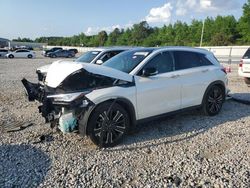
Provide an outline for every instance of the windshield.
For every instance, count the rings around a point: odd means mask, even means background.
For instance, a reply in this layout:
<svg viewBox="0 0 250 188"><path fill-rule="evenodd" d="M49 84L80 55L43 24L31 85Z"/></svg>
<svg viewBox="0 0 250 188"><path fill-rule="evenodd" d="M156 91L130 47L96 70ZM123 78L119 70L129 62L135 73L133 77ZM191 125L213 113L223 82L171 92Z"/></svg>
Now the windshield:
<svg viewBox="0 0 250 188"><path fill-rule="evenodd" d="M123 72L127 73L131 72L134 68L148 56L153 50L149 49L142 49L138 50L135 50L123 52L105 62L103 65L109 67L119 70Z"/></svg>
<svg viewBox="0 0 250 188"><path fill-rule="evenodd" d="M248 49L245 53L243 57L243 59L249 59L250 57L250 49Z"/></svg>
<svg viewBox="0 0 250 188"><path fill-rule="evenodd" d="M99 51L90 51L85 53L77 59L76 58L76 62L82 62L89 63L101 52Z"/></svg>

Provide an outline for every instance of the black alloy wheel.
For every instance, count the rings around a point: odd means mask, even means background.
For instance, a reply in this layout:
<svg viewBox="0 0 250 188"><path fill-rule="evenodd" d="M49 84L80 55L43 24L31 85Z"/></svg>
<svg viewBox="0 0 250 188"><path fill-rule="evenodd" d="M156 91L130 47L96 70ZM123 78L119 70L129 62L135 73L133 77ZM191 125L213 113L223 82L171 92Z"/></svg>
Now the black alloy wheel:
<svg viewBox="0 0 250 188"><path fill-rule="evenodd" d="M223 103L225 99L225 95L221 87L214 85L209 90L206 96L205 95L205 100L203 106L203 110L206 115L213 116L219 113L222 107Z"/></svg>
<svg viewBox="0 0 250 188"><path fill-rule="evenodd" d="M94 110L93 114L90 119L88 126L88 133L90 137L90 138L94 143L100 147L111 147L116 145L122 140L123 136L127 133L129 125L129 118L128 114L124 108L118 104L109 102L108 103L104 103L99 106Z"/></svg>

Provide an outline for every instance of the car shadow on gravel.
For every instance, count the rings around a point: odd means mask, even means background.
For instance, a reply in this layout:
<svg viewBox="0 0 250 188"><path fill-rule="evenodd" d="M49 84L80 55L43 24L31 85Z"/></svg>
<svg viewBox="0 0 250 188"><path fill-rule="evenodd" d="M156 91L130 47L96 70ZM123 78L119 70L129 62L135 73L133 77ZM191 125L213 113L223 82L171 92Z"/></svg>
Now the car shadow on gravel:
<svg viewBox="0 0 250 188"><path fill-rule="evenodd" d="M213 116L206 116L202 114L200 110L196 110L183 113L177 115L159 119L159 120L149 122L137 125L135 132L125 137L121 145L116 147L107 149L107 151L114 151L131 150L147 148L155 146L171 144L176 142L187 141L200 134L204 133L210 129L220 126L225 123L239 120L245 117L250 116L250 110L249 106L232 101L226 101L220 114ZM243 121L239 121L239 123L246 123ZM239 96L241 94L236 94Z"/></svg>
<svg viewBox="0 0 250 188"><path fill-rule="evenodd" d="M34 147L30 145L0 145L0 187L37 187L43 182L48 171L51 165L51 160L48 155L39 149Z"/></svg>

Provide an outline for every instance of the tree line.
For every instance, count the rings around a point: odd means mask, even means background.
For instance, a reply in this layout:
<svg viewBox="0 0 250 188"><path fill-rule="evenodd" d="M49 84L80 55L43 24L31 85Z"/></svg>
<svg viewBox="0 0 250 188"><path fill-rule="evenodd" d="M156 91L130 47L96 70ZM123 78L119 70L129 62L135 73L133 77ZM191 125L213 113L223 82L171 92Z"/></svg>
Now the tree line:
<svg viewBox="0 0 250 188"><path fill-rule="evenodd" d="M36 38L33 42L47 43L48 45L71 46L85 46L89 47L104 46L160 46L178 45L179 46L199 46L203 22L195 19L189 24L179 21L173 24L165 25L162 27L150 27L146 20L134 25L130 28L124 29L115 28L109 35L106 31L100 31L97 35L88 36L83 33L69 37L44 37ZM248 0L243 6L243 14L237 21L233 15L227 16L207 17L204 21L204 27L203 46L216 46L239 45L250 45L250 0ZM23 39L19 38L14 41L31 42L33 41L27 37Z"/></svg>

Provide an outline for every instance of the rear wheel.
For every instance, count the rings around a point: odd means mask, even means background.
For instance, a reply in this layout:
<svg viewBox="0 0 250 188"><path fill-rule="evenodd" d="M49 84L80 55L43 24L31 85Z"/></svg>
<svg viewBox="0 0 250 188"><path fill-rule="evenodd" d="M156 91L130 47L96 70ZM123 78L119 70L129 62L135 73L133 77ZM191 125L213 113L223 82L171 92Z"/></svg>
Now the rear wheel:
<svg viewBox="0 0 250 188"><path fill-rule="evenodd" d="M92 114L93 114L90 118L87 129L88 134L90 138L94 143L100 147L111 147L117 145L122 139L127 132L129 127L129 117L127 112L123 107L118 104L110 102L107 102L102 104L95 109Z"/></svg>
<svg viewBox="0 0 250 188"><path fill-rule="evenodd" d="M247 85L250 86L250 78L246 77L244 77L244 80Z"/></svg>
<svg viewBox="0 0 250 188"><path fill-rule="evenodd" d="M206 94L206 95L203 102L203 110L204 114L211 116L217 115L220 111L222 107L225 97L225 93L224 93L222 88L216 85L215 85L211 87Z"/></svg>
<svg viewBox="0 0 250 188"><path fill-rule="evenodd" d="M30 58L34 57L30 54L26 57Z"/></svg>

